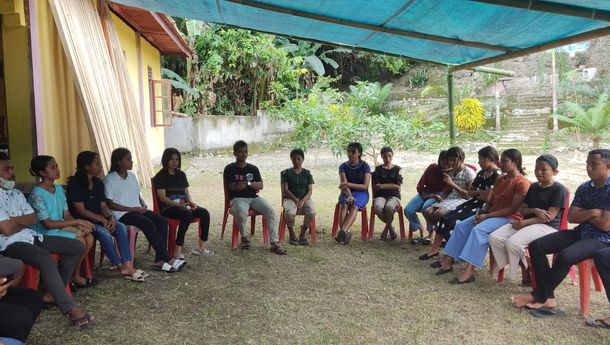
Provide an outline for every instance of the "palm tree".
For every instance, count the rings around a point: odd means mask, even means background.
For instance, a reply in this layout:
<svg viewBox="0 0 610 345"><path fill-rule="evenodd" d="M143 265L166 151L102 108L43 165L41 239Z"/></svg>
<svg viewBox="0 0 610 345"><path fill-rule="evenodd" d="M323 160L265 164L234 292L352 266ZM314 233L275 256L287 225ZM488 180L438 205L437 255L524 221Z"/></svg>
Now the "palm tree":
<svg viewBox="0 0 610 345"><path fill-rule="evenodd" d="M564 105L566 112L574 116L557 115L558 120L571 124L579 131L592 139L594 148L599 148L600 140L607 136L610 129L610 104L608 101L608 94L603 92L599 97L595 105L589 108L584 108L583 106L573 102L565 102Z"/></svg>

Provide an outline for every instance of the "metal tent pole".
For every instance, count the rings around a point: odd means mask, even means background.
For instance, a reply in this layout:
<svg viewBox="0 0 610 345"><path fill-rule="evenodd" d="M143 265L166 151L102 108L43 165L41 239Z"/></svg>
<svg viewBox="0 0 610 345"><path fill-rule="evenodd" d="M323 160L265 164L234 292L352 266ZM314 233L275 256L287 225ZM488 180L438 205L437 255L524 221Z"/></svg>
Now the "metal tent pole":
<svg viewBox="0 0 610 345"><path fill-rule="evenodd" d="M448 96L449 120L449 124L450 142L452 146L455 145L456 131L454 114L453 97L453 74L450 72L447 73Z"/></svg>

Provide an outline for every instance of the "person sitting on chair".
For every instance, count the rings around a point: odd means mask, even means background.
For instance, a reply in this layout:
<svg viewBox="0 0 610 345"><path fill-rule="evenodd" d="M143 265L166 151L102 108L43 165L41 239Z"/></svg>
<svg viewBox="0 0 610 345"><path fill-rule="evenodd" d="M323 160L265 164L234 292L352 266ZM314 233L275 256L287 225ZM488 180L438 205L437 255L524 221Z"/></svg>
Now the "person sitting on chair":
<svg viewBox="0 0 610 345"><path fill-rule="evenodd" d="M289 233L290 237L289 243L293 245L308 245L309 243L305 236L307 230L314 219L316 214L311 196L313 191L314 180L309 170L302 168L304 157L304 152L300 149L293 149L290 153L290 158L294 167L285 170L281 172L281 178L284 215ZM294 231L295 217L299 211L305 215L298 238L298 240Z"/></svg>
<svg viewBox="0 0 610 345"><path fill-rule="evenodd" d="M0 255L20 260L37 268L40 272L40 277L45 283L47 291L43 296L44 301L48 303L55 303L62 314L67 315L72 324L80 327L90 323L95 319L89 314L79 308L73 298L66 292L65 287L69 283L73 272L79 263L85 250L84 246L79 240L58 236L44 236L30 229L37 221L36 214L21 192L15 188L15 178L14 169L7 155L0 152ZM51 253L61 254L61 259L58 265L53 259Z"/></svg>
<svg viewBox="0 0 610 345"><path fill-rule="evenodd" d="M14 259L0 256L0 344L11 344L18 340L21 344L25 343L30 332L43 307L43 302L41 294L36 290L17 287L23 268L22 261Z"/></svg>
<svg viewBox="0 0 610 345"><path fill-rule="evenodd" d="M341 191L339 198L340 209L339 216L339 231L335 239L338 243L349 244L352 236L350 229L356 219L358 211L366 207L369 199L368 188L371 177L371 172L370 167L362 158L363 149L360 143L355 142L348 145L347 150L348 160L340 165L339 170L340 183L339 188Z"/></svg>
<svg viewBox="0 0 610 345"><path fill-rule="evenodd" d="M544 236L532 242L529 246L529 250L536 281L536 288L529 294L514 296L510 299L514 307L526 307L537 310L531 312L534 316L545 317L564 313L557 308L558 304L554 294L555 289L564 279L569 272L570 267L586 259L593 258L599 250L610 247L610 149L597 149L589 152L587 159L587 173L591 180L580 185L576 191L574 198L568 212L568 222L573 223L580 223L573 230L559 231ZM548 254L557 254L551 268L547 257Z"/></svg>
<svg viewBox="0 0 610 345"><path fill-rule="evenodd" d="M285 255L287 252L279 246L278 227L278 221L275 213L271 205L263 198L258 196L259 191L263 190L263 183L261 175L257 167L246 162L248 155L248 147L246 141L240 140L233 145L233 150L236 161L227 165L224 169L223 176L223 182L227 189L229 194L231 211L234 217L241 236L241 249L250 249L250 243L248 236L246 225L249 209L255 210L264 216L267 220L269 235L271 246L270 251L279 255Z"/></svg>
<svg viewBox="0 0 610 345"><path fill-rule="evenodd" d="M401 172L401 167L396 165L392 164L393 152L392 148L385 146L380 151L383 162L383 164L376 167L372 175L373 205L374 211L378 218L384 222L385 226L380 238L382 240L394 240L398 237L392 224L396 208L400 206L401 193L401 186L403 179Z"/></svg>

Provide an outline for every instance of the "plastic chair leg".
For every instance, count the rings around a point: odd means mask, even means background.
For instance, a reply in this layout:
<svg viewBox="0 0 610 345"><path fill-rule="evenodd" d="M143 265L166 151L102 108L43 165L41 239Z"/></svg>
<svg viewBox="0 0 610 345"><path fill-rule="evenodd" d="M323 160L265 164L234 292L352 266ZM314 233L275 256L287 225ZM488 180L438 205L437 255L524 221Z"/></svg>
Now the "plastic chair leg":
<svg viewBox="0 0 610 345"><path fill-rule="evenodd" d="M584 318L589 317L590 307L590 285L591 263L591 259L586 259L588 260L584 260L578 264L579 273L580 293L580 315Z"/></svg>
<svg viewBox="0 0 610 345"><path fill-rule="evenodd" d="M239 231L236 223L234 218L233 217L232 236L232 249L237 249L237 248L239 244Z"/></svg>
<svg viewBox="0 0 610 345"><path fill-rule="evenodd" d="M369 223L368 234L368 238L369 240L373 239L374 235L375 216L373 205L371 205L370 213L371 215Z"/></svg>
<svg viewBox="0 0 610 345"><path fill-rule="evenodd" d="M278 228L279 242L283 242L285 238L286 227L285 220L284 211L282 207Z"/></svg>
<svg viewBox="0 0 610 345"><path fill-rule="evenodd" d="M399 206L396 211L398 214L399 221L400 235L401 240L404 240L405 238L405 228L404 215L402 212L402 208L403 207Z"/></svg>
<svg viewBox="0 0 610 345"><path fill-rule="evenodd" d="M269 244L270 240L269 241L268 226L268 219L264 216L262 216L263 235L263 243L265 244Z"/></svg>
<svg viewBox="0 0 610 345"><path fill-rule="evenodd" d="M316 222L315 217L311 222L309 227L310 231L310 239L311 243L317 242L316 241Z"/></svg>
<svg viewBox="0 0 610 345"><path fill-rule="evenodd" d="M21 281L19 285L25 288L37 290L39 281L39 272L37 268L31 265L24 264L24 269Z"/></svg>
<svg viewBox="0 0 610 345"><path fill-rule="evenodd" d="M596 291L600 292L604 292L605 289L604 288L603 283L596 267L594 264L592 264L591 273Z"/></svg>
<svg viewBox="0 0 610 345"><path fill-rule="evenodd" d="M229 213L229 209L225 208L223 217L223 221L221 233L221 239L225 238L224 237L224 234L227 223Z"/></svg>
<svg viewBox="0 0 610 345"><path fill-rule="evenodd" d="M362 241L367 241L368 237L368 223L367 210L366 206L362 208L361 213L362 221L361 223L362 229L361 233Z"/></svg>

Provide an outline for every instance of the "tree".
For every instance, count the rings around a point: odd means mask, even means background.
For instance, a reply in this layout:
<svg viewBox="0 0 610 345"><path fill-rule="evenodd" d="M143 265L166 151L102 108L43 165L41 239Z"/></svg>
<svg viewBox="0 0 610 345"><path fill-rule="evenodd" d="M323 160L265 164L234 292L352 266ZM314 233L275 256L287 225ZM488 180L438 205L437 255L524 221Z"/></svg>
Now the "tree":
<svg viewBox="0 0 610 345"><path fill-rule="evenodd" d="M573 102L565 102L564 105L567 113L574 116L557 115L558 120L571 124L580 132L588 136L592 139L594 148L599 148L600 140L608 136L608 132L610 129L610 104L608 101L608 93L603 93L598 99L595 105L589 108L584 108L583 106Z"/></svg>
<svg viewBox="0 0 610 345"><path fill-rule="evenodd" d="M382 86L378 83L362 82L352 88L350 93L342 92L330 86L337 79L324 77L320 77L306 95L287 101L281 105L269 108L269 113L272 117L292 123L296 127L292 138L294 146L305 149L317 146L327 147L337 156L343 155L348 144L355 141L361 143L365 154L373 159L374 163L378 164L379 150L384 144L402 148L417 148L427 144L423 138L428 139L445 126L437 124L427 124L417 117L411 117L383 106L384 101L392 86Z"/></svg>

